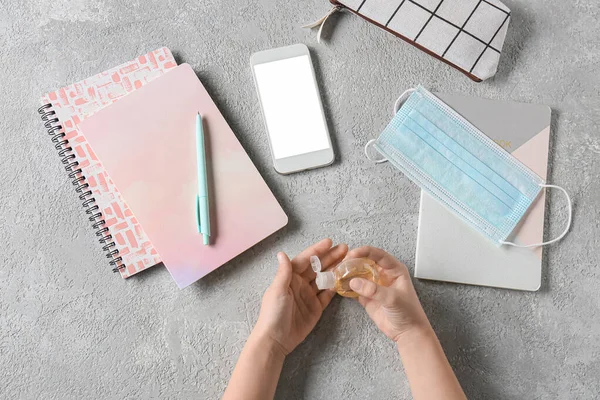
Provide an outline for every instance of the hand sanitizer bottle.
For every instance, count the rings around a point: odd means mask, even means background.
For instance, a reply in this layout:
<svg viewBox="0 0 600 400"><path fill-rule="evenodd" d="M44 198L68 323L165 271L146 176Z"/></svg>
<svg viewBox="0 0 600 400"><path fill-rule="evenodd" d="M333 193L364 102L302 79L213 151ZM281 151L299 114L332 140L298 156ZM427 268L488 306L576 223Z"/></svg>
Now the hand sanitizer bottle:
<svg viewBox="0 0 600 400"><path fill-rule="evenodd" d="M340 296L357 298L359 295L350 288L349 284L352 279L357 278L361 278L369 280L373 282L381 284L379 272L382 268L373 261L366 258L362 258L345 260L332 270L322 272L321 262L317 256L311 256L310 260L312 268L316 273L316 277L315 281L318 289L322 290L327 289L334 289Z"/></svg>

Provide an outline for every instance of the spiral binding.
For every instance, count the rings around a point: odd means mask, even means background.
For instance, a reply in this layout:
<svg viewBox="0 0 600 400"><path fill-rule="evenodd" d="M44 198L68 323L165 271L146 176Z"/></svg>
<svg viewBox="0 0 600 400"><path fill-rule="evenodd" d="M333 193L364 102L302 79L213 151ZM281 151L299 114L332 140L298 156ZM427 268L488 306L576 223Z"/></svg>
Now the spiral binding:
<svg viewBox="0 0 600 400"><path fill-rule="evenodd" d="M40 107L38 110L47 132L51 137L62 163L64 164L69 178L72 182L85 210L88 215L96 234L99 238L99 242L103 245L102 250L106 253L106 257L110 260L109 263L113 267L112 272L118 272L125 268L115 243L113 240L108 228L104 226L105 222L97 205L84 175L83 174L78 162L67 139L55 111L52 109L52 105L48 103Z"/></svg>

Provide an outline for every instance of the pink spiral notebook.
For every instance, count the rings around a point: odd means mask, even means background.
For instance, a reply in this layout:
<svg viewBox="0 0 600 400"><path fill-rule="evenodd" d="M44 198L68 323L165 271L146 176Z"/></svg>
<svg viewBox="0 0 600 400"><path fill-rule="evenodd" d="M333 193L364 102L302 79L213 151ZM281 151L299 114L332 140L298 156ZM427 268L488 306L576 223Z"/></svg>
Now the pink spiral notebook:
<svg viewBox="0 0 600 400"><path fill-rule="evenodd" d="M130 61L78 82L46 94L41 98L42 106L39 110L46 128L52 139L78 195L84 205L98 237L115 271L119 271L122 277L126 278L160 262L160 258L141 226L135 218L100 161L92 153L85 137L80 133L79 124L99 110L113 103L177 66L171 51L164 47L138 57Z"/></svg>
<svg viewBox="0 0 600 400"><path fill-rule="evenodd" d="M183 64L97 113L79 125L98 159L102 160L104 166L147 234L180 289L189 285L251 247L287 224L287 217L205 89L190 66ZM205 246L196 224L197 167L196 156L195 119L198 112L203 116L206 139L211 225L211 246Z"/></svg>

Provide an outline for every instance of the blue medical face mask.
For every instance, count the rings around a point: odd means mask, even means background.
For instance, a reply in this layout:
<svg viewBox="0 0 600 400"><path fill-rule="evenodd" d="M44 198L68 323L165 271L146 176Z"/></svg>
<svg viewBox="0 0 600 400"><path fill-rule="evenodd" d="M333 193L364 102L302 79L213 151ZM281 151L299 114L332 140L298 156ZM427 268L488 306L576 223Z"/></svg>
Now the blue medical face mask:
<svg viewBox="0 0 600 400"><path fill-rule="evenodd" d="M533 247L547 244L560 240L568 231L571 221L571 204L568 194L560 187L545 184L542 179L448 106L421 86L406 92L399 98L395 108L395 116L379 137L369 142L365 150L368 158L370 145L385 158L377 161L389 161L415 183L468 224L499 246L505 244L521 247ZM559 237L548 242L523 246L505 241L544 187L558 188L566 195L569 205L569 220L567 228Z"/></svg>

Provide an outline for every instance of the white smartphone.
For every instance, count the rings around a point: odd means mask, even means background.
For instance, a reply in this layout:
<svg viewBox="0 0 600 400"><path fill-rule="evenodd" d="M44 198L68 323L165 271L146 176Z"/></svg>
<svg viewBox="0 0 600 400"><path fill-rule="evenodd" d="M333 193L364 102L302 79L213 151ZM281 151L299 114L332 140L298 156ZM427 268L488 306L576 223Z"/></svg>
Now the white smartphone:
<svg viewBox="0 0 600 400"><path fill-rule="evenodd" d="M251 65L270 145L275 170L283 175L329 165L334 162L334 155L312 63L308 48L302 44L294 45L255 53L251 57Z"/></svg>

